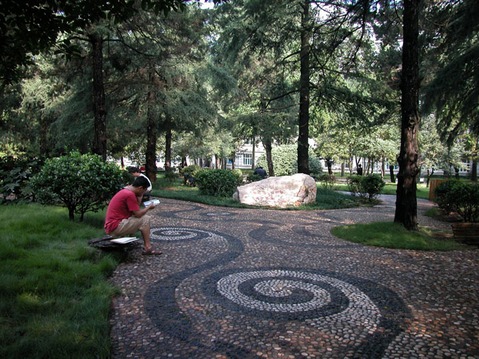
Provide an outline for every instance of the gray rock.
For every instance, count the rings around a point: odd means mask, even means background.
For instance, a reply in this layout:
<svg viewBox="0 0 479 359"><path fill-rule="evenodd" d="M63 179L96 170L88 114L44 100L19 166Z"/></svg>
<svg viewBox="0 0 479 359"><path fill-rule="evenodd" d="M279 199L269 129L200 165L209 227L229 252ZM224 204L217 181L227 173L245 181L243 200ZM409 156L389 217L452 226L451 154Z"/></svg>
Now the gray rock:
<svg viewBox="0 0 479 359"><path fill-rule="evenodd" d="M238 187L236 192L232 195L234 199L244 204L252 205L278 207L282 208L294 206L299 206L304 204L315 203L317 189L315 180L311 176L304 174L297 174L290 176L272 177L259 181L254 182Z"/></svg>

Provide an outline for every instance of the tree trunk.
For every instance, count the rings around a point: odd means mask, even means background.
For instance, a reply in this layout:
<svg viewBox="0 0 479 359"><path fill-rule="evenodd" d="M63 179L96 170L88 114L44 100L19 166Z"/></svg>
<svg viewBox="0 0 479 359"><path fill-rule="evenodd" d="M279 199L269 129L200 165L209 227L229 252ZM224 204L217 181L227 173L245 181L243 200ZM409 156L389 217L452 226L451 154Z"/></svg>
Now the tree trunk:
<svg viewBox="0 0 479 359"><path fill-rule="evenodd" d="M68 207L69 219L70 221L74 221L75 208L74 206L70 206Z"/></svg>
<svg viewBox="0 0 479 359"><path fill-rule="evenodd" d="M94 135L92 152L100 155L103 160L106 161L107 153L107 133L106 112L105 97L103 73L103 40L100 35L93 33L88 36L92 47L92 60L93 92L94 131Z"/></svg>
<svg viewBox="0 0 479 359"><path fill-rule="evenodd" d="M478 166L477 168L478 163L479 153L479 136L476 136L476 138L474 146L472 159L471 174L471 180L475 182L477 182L477 172Z"/></svg>
<svg viewBox="0 0 479 359"><path fill-rule="evenodd" d="M165 171L167 172L171 170L171 153L172 135L172 131L169 119L167 119L165 123L165 129L166 133L165 138Z"/></svg>
<svg viewBox="0 0 479 359"><path fill-rule="evenodd" d="M251 169L255 169L256 163L255 159L256 153L256 138L254 135L252 138L252 154Z"/></svg>
<svg viewBox="0 0 479 359"><path fill-rule="evenodd" d="M309 174L309 155L308 151L309 147L309 118L310 90L309 86L310 76L310 40L311 36L309 6L310 8L310 0L305 0L303 4L303 11L301 23L301 34L300 67L300 80L299 99L300 103L298 124L299 126L298 147L297 151L298 159L298 173L302 173Z"/></svg>
<svg viewBox="0 0 479 359"><path fill-rule="evenodd" d="M327 167L328 171L328 174L331 175L333 174L332 168L333 160L329 158L327 159L326 160Z"/></svg>
<svg viewBox="0 0 479 359"><path fill-rule="evenodd" d="M390 173L390 179L391 183L395 183L396 181L394 171L394 165L390 165L389 167Z"/></svg>
<svg viewBox="0 0 479 359"><path fill-rule="evenodd" d="M151 88L147 95L147 138L145 158L146 158L146 175L150 180L151 182L155 182L157 178L156 155L157 136L158 130L158 121L156 120L156 116L152 108L154 106L156 98L155 93L153 90L153 86L154 85L150 84ZM149 80L152 84L154 74L149 74Z"/></svg>
<svg viewBox="0 0 479 359"><path fill-rule="evenodd" d="M272 142L271 138L264 138L263 141L263 145L265 149L265 154L267 163L268 173L269 177L273 177L275 176L274 171L274 167L272 157Z"/></svg>
<svg viewBox="0 0 479 359"><path fill-rule="evenodd" d="M477 168L478 161L476 157L474 160L473 158L471 169L471 180L475 182L477 182Z"/></svg>
<svg viewBox="0 0 479 359"><path fill-rule="evenodd" d="M403 224L406 229L411 230L418 230L417 216L416 179L419 172L418 160L419 156L418 145L419 113L418 114L419 76L419 55L418 34L419 0L404 0L404 6L403 29L404 34L403 38L402 71L401 90L402 94L401 105L401 147L398 160L399 166L396 206L394 222Z"/></svg>

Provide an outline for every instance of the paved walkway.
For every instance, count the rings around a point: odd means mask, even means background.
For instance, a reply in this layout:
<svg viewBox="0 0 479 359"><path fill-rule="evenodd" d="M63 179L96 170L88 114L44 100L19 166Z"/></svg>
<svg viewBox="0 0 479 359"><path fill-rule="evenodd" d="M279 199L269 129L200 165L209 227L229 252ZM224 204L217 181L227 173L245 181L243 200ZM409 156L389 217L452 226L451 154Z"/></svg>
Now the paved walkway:
<svg viewBox="0 0 479 359"><path fill-rule="evenodd" d="M293 211L253 210L222 208L166 199L154 211L155 217L152 232L154 246L165 253L160 256L141 256L140 249L134 251L127 262L119 266L111 280L121 288L121 294L114 299L111 321L111 334L114 358L242 358L479 358L479 250L448 252L425 252L364 247L338 239L330 235L330 229L337 225L371 221L393 221L395 203L384 196L384 203L378 207L320 211ZM437 222L421 215L431 205L429 201L419 201L419 223L424 225L448 228L448 224Z"/></svg>

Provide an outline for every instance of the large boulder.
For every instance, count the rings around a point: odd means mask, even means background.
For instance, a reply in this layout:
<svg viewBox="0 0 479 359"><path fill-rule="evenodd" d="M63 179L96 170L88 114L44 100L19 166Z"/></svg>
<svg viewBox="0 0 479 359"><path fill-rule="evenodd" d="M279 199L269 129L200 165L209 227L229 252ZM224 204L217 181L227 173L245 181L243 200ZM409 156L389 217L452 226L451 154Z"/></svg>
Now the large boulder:
<svg viewBox="0 0 479 359"><path fill-rule="evenodd" d="M290 176L272 177L262 180L254 182L238 187L236 192L232 195L234 199L244 204L262 206L267 206L284 208L286 207L299 206L304 204L315 203L317 189L315 180L311 176L304 174L297 174Z"/></svg>

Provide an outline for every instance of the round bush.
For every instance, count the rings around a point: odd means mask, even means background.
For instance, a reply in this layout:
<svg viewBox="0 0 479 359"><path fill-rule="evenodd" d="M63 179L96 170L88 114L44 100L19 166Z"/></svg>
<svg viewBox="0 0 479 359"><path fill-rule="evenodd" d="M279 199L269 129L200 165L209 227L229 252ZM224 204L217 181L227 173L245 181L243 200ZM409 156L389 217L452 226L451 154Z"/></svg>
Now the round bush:
<svg viewBox="0 0 479 359"><path fill-rule="evenodd" d="M363 198L367 198L371 200L375 199L381 192L382 189L385 185L385 183L379 174L370 174L366 176L355 175L348 177L347 181L349 190L353 195L358 195Z"/></svg>
<svg viewBox="0 0 479 359"><path fill-rule="evenodd" d="M70 220L74 220L75 213L80 214L80 221L83 220L84 215L87 211L91 211L95 212L105 207L108 201L123 185L123 178L122 171L114 164L103 162L100 156L91 154L86 154L82 155L78 152L71 152L70 154L62 157L48 159L38 174L32 178L32 186L39 202L45 204L52 204L61 203L68 208Z"/></svg>
<svg viewBox="0 0 479 359"><path fill-rule="evenodd" d="M197 172L196 179L196 183L199 190L200 194L221 197L231 197L236 190L239 180L237 175L230 170L216 169L203 169Z"/></svg>
<svg viewBox="0 0 479 359"><path fill-rule="evenodd" d="M361 184L362 189L368 196L369 200L375 199L381 192L384 186L385 186L385 183L379 174L370 174L362 177Z"/></svg>
<svg viewBox="0 0 479 359"><path fill-rule="evenodd" d="M234 169L230 171L235 175L235 176L237 180L237 186L243 184L243 174L241 169Z"/></svg>

